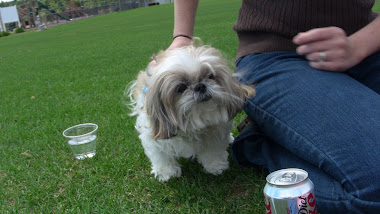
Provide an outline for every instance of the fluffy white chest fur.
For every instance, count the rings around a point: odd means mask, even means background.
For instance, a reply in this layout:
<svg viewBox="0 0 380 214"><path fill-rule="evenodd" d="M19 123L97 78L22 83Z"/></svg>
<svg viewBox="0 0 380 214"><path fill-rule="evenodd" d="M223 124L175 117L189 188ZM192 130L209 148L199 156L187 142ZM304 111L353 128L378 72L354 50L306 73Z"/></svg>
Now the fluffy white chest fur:
<svg viewBox="0 0 380 214"><path fill-rule="evenodd" d="M227 65L221 56L220 52L207 46L196 47L191 45L187 47L160 52L156 57L157 65L141 72L136 81L132 83L128 91L131 101L129 105L132 110L132 115L137 115L136 128L140 134L139 136L146 155L152 164L152 173L160 181L166 181L173 177L181 177L181 169L176 159L180 157L189 158L196 158L206 171L217 176L228 168L228 155L227 148L233 140L231 133L233 117L242 110L244 98L254 95L254 88L238 84L232 77Z"/></svg>

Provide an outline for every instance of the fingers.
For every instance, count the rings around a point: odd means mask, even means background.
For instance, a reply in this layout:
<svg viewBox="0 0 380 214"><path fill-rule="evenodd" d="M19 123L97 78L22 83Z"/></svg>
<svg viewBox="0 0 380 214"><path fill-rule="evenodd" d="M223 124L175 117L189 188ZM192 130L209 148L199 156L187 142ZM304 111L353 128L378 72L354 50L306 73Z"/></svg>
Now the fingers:
<svg viewBox="0 0 380 214"><path fill-rule="evenodd" d="M293 42L299 46L296 50L298 54L302 55L306 55L315 52L325 51L331 49L337 49L344 48L347 44L347 38L345 33L342 29L335 27L328 27L324 28L320 28L311 30L304 33L300 33L293 38Z"/></svg>
<svg viewBox="0 0 380 214"><path fill-rule="evenodd" d="M316 61L310 61L309 64L312 67L316 69L328 71L341 72L343 72L345 69L344 65L336 63L337 62L331 61L320 61L314 62Z"/></svg>
<svg viewBox="0 0 380 214"><path fill-rule="evenodd" d="M307 60L311 61L312 62L326 61L327 59L327 53L322 51L318 52L314 52L309 54L305 56Z"/></svg>
<svg viewBox="0 0 380 214"><path fill-rule="evenodd" d="M345 62L343 61L345 60L340 60L343 58L343 54L339 54L339 52L329 51L321 51L319 52L314 52L309 54L305 56L308 61L309 61L309 65L314 68L321 70L326 70L331 71L340 72L344 71L347 67Z"/></svg>
<svg viewBox="0 0 380 214"><path fill-rule="evenodd" d="M327 40L333 37L344 37L346 36L345 32L341 29L337 27L326 27L324 28L318 28L310 30L309 31L297 34L293 39L293 42L298 45L301 45L318 41Z"/></svg>
<svg viewBox="0 0 380 214"><path fill-rule="evenodd" d="M154 67L157 65L157 62L154 60L150 62L149 65L149 66Z"/></svg>
<svg viewBox="0 0 380 214"><path fill-rule="evenodd" d="M344 50L336 49L324 49L326 50L321 49L323 50L318 50L311 52L307 54L304 54L307 60L316 62L321 60L326 61L335 61L337 60L346 58L347 56L346 52L342 51Z"/></svg>
<svg viewBox="0 0 380 214"><path fill-rule="evenodd" d="M306 55L315 52L324 51L332 49L345 49L347 45L347 38L344 32L342 31L343 33L337 31L333 32L327 33L321 36L319 36L317 40L314 40L311 42L299 44L300 45L296 50L298 54L302 55ZM315 37L313 38L315 39L318 37Z"/></svg>
<svg viewBox="0 0 380 214"><path fill-rule="evenodd" d="M314 68L322 70L337 71L343 71L353 64L350 61L352 53L348 39L345 33L342 29L335 27L327 27L325 28L321 28L315 29L299 34L293 38L293 42L298 45L296 52L301 55L304 55L309 62L310 66Z"/></svg>
<svg viewBox="0 0 380 214"><path fill-rule="evenodd" d="M311 43L305 44L298 47L297 46L296 52L301 55L305 55L322 51L330 49L333 45L336 45L336 42L331 40L321 40L323 41L318 41Z"/></svg>

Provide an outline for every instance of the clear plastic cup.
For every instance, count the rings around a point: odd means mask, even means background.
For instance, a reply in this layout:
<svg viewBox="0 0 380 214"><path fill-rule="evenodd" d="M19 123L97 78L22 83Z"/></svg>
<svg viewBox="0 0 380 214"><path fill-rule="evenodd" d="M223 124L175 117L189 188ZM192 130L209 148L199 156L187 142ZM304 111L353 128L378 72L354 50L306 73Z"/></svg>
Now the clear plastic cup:
<svg viewBox="0 0 380 214"><path fill-rule="evenodd" d="M91 123L87 123L85 124L81 124L71 127L67 129L63 132L63 136L67 138L68 139L68 143L76 159L81 160L93 157L96 153L97 136L96 134L98 127L96 124Z"/></svg>

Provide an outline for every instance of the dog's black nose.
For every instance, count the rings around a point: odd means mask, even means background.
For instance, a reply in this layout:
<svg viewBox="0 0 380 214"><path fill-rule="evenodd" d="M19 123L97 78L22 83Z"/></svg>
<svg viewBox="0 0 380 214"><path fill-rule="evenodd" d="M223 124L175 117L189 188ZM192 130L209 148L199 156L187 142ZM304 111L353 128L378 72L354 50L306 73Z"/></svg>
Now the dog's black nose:
<svg viewBox="0 0 380 214"><path fill-rule="evenodd" d="M199 102L204 102L210 100L212 98L211 94L207 92L207 88L205 84L201 83L197 83L199 84L195 85L194 90L196 93L197 98Z"/></svg>
<svg viewBox="0 0 380 214"><path fill-rule="evenodd" d="M206 92L206 87L203 83L199 83L195 86L194 90L195 92L199 92L203 93Z"/></svg>

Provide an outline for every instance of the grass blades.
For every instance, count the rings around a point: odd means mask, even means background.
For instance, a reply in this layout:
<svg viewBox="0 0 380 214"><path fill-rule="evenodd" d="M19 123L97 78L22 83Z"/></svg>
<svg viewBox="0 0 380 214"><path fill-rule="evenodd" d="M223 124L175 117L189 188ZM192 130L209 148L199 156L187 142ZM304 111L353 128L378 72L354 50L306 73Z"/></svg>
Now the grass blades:
<svg viewBox="0 0 380 214"><path fill-rule="evenodd" d="M128 116L129 110L125 107L123 94L127 83L134 79L138 71L145 68L150 61L151 55L161 49L165 49L171 41L173 24L173 3L105 15L51 28L41 32L30 32L0 37L0 213L264 213L262 190L265 180L261 172L253 169L243 169L237 166L231 158L231 168L221 176L213 176L204 172L201 166L194 161L180 160L183 170L183 176L163 184L155 180L150 173L150 164L144 153L134 128L135 119ZM240 4L239 0L209 0L200 2L195 32L204 42L222 50L231 61L233 61L237 45L237 38L232 29ZM89 122L99 124L97 153L94 158L81 161L75 160L62 134L63 130L73 125Z"/></svg>
<svg viewBox="0 0 380 214"><path fill-rule="evenodd" d="M161 49L165 49L171 41L173 24L173 3L114 13L51 28L41 32L30 32L0 37L0 213L264 213L264 207L262 189L265 183L265 176L260 170L239 168L231 158L230 169L220 176L213 176L204 172L201 166L194 161L180 160L183 172L183 177L159 184L150 174L150 164L144 153L134 128L135 119L128 116L129 111L124 105L125 98L123 94L126 86L150 61L151 55ZM233 61L237 45L237 38L232 28L235 22L240 4L240 0L202 0L200 4L194 33L205 42L223 51L228 59ZM62 134L65 129L73 125L89 122L99 124L97 153L94 158L81 161L75 160ZM380 5L377 0L374 9L380 12ZM241 114L236 121L241 119Z"/></svg>

